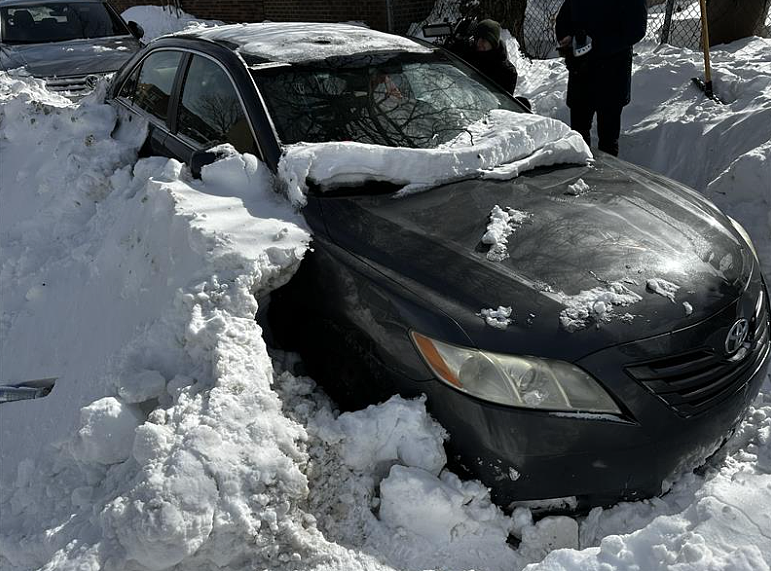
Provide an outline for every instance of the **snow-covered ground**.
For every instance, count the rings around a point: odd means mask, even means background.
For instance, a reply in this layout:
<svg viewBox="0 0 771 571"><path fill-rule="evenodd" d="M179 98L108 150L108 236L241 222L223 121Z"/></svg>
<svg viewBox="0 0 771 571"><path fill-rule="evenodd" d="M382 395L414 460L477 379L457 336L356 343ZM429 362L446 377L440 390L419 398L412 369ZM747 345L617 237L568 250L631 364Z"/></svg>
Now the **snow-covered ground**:
<svg viewBox="0 0 771 571"><path fill-rule="evenodd" d="M766 385L724 454L698 474L685 474L665 497L596 510L583 518L550 517L534 522L530 508L521 506L508 516L491 504L486 490L445 470L444 431L426 412L423 401L395 398L374 408L340 415L309 378L293 376L293 355L269 355L254 316L260 298L289 279L306 252L310 238L302 217L274 191L275 177L253 158L224 150L226 158L204 169L202 181L192 180L182 164L159 158L136 160L143 127L114 129L116 116L98 92L74 105L26 76L2 74L0 88L0 383L58 376L55 390L45 399L0 405L0 569L202 569L348 570L412 569L543 570L769 570L771 553L771 381ZM689 83L700 71L699 54L671 48L642 52L636 59L633 102L624 113L623 157L667 174L704 192L750 230L767 273L771 273L771 41L751 38L714 52L716 91L730 103L719 107ZM519 62L521 88L541 113L564 120L565 71L559 62ZM510 534L521 541L516 548L506 541Z"/></svg>

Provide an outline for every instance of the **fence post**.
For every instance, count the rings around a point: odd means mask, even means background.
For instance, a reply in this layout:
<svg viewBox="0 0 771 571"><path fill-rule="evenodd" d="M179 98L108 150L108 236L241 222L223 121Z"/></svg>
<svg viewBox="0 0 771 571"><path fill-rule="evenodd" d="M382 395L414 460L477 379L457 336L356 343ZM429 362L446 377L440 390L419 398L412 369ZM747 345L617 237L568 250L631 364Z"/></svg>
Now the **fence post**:
<svg viewBox="0 0 771 571"><path fill-rule="evenodd" d="M672 18L674 9L675 0L667 0L664 22L662 28L661 36L660 40L660 44L668 43L670 34Z"/></svg>
<svg viewBox="0 0 771 571"><path fill-rule="evenodd" d="M390 33L394 33L394 21L392 0L386 0L386 5L387 27L387 31Z"/></svg>

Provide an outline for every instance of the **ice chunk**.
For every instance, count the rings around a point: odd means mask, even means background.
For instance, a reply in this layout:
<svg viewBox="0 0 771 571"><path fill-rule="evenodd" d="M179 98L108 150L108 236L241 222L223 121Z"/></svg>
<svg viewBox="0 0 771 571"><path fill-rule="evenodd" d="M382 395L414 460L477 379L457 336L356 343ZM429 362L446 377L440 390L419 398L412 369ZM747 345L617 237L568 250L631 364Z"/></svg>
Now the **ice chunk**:
<svg viewBox="0 0 771 571"><path fill-rule="evenodd" d="M529 214L508 207L504 209L496 205L491 212L487 229L481 240L483 244L490 245L490 248L486 256L488 260L498 262L503 260L508 257L507 247L508 243L508 238L529 216Z"/></svg>
<svg viewBox="0 0 771 571"><path fill-rule="evenodd" d="M667 298L673 303L675 303L675 294L680 288L680 286L660 278L653 278L648 280L646 286L648 290Z"/></svg>
<svg viewBox="0 0 771 571"><path fill-rule="evenodd" d="M590 189L589 185L582 179L579 178L574 184L569 185L566 194L574 196L579 196L589 191Z"/></svg>

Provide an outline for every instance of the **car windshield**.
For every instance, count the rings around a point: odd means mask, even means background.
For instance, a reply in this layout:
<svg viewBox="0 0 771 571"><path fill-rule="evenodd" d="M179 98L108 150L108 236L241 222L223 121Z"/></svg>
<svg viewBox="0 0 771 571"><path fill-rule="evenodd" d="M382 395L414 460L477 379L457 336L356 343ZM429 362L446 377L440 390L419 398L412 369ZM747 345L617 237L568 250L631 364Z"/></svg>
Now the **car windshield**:
<svg viewBox="0 0 771 571"><path fill-rule="evenodd" d="M469 125L484 118L491 110L500 109L521 112L522 108L505 93L473 70L444 53L438 51L425 54L404 53L367 54L294 65L254 67L254 77L270 112L282 144L350 141L395 147L434 148L455 138L466 130Z"/></svg>
<svg viewBox="0 0 771 571"><path fill-rule="evenodd" d="M3 43L14 44L43 43L82 39L129 35L129 31L122 21L104 4L99 2L79 2L75 3L25 4L17 6L7 6L0 8L0 19L2 24L1 37Z"/></svg>

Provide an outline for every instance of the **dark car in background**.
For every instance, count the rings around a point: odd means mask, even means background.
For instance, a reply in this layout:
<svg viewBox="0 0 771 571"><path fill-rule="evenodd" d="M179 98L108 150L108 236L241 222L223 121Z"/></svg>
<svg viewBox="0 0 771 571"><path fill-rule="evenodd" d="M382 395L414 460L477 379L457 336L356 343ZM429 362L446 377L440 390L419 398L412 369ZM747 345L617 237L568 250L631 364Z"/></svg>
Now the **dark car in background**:
<svg viewBox="0 0 771 571"><path fill-rule="evenodd" d="M126 23L107 2L83 0L1 0L0 5L0 69L6 71L23 67L33 76L45 79L48 89L76 96L85 94L93 88L100 77L116 71L140 48L139 40L144 32L135 22Z"/></svg>
<svg viewBox="0 0 771 571"><path fill-rule="evenodd" d="M526 172L511 181L470 179L394 199L395 186L380 182L323 189L311 184L303 214L313 233L313 246L289 284L271 294L266 325L277 342L300 351L310 373L344 404L375 402L397 393L408 397L425 394L429 411L449 431L448 452L454 467L490 486L495 500L504 505L517 500L575 497L578 504L594 505L661 494L662 483L717 450L744 415L766 375L769 362L769 301L758 261L746 231L692 189L599 152L593 165L558 165ZM528 113L509 95L446 51L355 27L312 24L255 24L221 27L159 39L138 53L115 77L109 97L123 121L146 121L150 128L144 151L188 162L195 177L216 156L206 150L224 142L256 156L276 172L284 146L299 142L356 141L386 146L432 147L494 109ZM515 207L532 215L510 238L504 256L491 261L482 238L495 205ZM586 328L565 327L571 305L598 290L602 293L588 310ZM512 305L505 327L492 327L481 309ZM398 101L382 108L372 97L385 76ZM628 295L636 302L608 314L614 293ZM580 179L592 192L568 193Z"/></svg>

